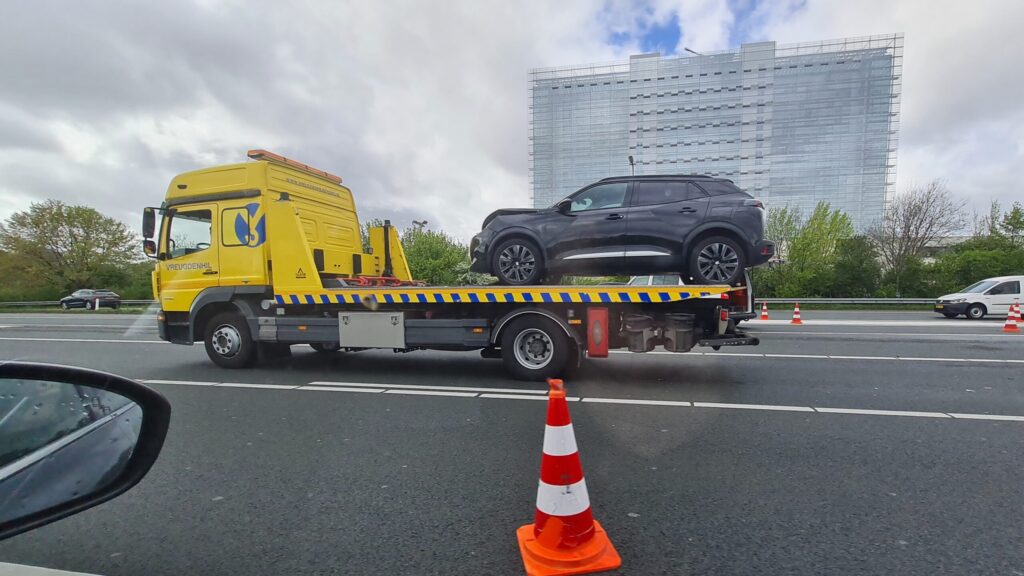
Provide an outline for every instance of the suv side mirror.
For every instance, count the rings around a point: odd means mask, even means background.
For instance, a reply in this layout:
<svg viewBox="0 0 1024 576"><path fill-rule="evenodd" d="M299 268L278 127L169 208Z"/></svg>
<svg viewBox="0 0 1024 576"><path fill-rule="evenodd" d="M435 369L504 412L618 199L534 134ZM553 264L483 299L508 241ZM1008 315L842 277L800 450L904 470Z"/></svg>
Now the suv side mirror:
<svg viewBox="0 0 1024 576"><path fill-rule="evenodd" d="M142 234L144 239L150 239L154 237L155 233L155 209L148 207L144 209L143 215Z"/></svg>
<svg viewBox="0 0 1024 576"><path fill-rule="evenodd" d="M572 204L572 200L567 198L562 200L556 204L556 209L559 213L563 214L567 214L570 212Z"/></svg>
<svg viewBox="0 0 1024 576"><path fill-rule="evenodd" d="M163 445L170 419L170 404L161 394L131 380L98 371L53 365L18 362L0 362L0 413L5 414L0 431L0 540L44 525L103 503L128 490L142 479L155 461Z"/></svg>

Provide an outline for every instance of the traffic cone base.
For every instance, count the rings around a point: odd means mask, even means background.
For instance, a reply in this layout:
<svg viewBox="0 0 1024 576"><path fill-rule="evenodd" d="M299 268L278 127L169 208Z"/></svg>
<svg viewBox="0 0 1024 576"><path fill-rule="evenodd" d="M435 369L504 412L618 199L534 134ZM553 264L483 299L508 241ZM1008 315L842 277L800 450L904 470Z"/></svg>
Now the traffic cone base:
<svg viewBox="0 0 1024 576"><path fill-rule="evenodd" d="M599 522L594 520L594 535L590 540L575 548L555 548L543 545L535 534L535 524L521 526L516 533L527 576L556 576L586 574L616 569L621 566L621 559ZM549 518L545 533L552 522L558 522L558 518ZM559 531L555 529L548 533Z"/></svg>

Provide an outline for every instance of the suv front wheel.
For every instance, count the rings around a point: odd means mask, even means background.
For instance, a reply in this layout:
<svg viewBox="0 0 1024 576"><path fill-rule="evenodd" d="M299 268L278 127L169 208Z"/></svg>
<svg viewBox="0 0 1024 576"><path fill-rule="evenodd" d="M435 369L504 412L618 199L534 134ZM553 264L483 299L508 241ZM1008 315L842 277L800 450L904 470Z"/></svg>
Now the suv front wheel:
<svg viewBox="0 0 1024 576"><path fill-rule="evenodd" d="M492 272L498 279L500 284L507 285L527 285L540 284L545 273L544 266L544 260L540 250L532 241L518 238L512 238L499 244L492 254Z"/></svg>
<svg viewBox="0 0 1024 576"><path fill-rule="evenodd" d="M731 238L724 236L712 236L700 240L693 248L690 255L690 274L695 281L700 284L721 284L730 285L736 283L742 278L746 265L746 255L739 243Z"/></svg>

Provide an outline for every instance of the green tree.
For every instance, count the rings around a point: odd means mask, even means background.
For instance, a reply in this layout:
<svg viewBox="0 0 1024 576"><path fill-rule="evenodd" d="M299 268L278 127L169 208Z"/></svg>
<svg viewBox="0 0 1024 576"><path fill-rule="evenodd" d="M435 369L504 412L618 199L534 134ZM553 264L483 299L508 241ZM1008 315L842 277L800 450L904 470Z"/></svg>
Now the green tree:
<svg viewBox="0 0 1024 576"><path fill-rule="evenodd" d="M17 212L0 226L0 248L12 255L25 265L21 273L33 276L53 287L65 291L96 285L100 281L102 272L111 268L124 268L139 259L138 237L120 221L103 215L94 209L83 206L70 206L55 199L39 203L32 203L27 211Z"/></svg>
<svg viewBox="0 0 1024 576"><path fill-rule="evenodd" d="M834 266L834 277L830 296L835 297L863 298L873 296L879 287L881 276L881 269L876 251L872 240L865 236L856 236L839 241L837 257Z"/></svg>
<svg viewBox="0 0 1024 576"><path fill-rule="evenodd" d="M777 290L781 296L791 297L808 296L822 296L829 293L834 282L834 267L837 257L839 242L853 236L852 222L848 215L837 209L833 210L827 202L819 202L811 215L792 241Z"/></svg>
<svg viewBox="0 0 1024 576"><path fill-rule="evenodd" d="M998 229L1001 234L1007 237L1012 245L1016 247L1024 248L1024 207L1019 201L1015 201L1008 212L1004 213L999 221Z"/></svg>
<svg viewBox="0 0 1024 576"><path fill-rule="evenodd" d="M469 269L462 267L468 260L468 247L441 231L426 230L421 227L406 229L402 236L402 245L414 279L421 280L433 285L457 285L461 283Z"/></svg>

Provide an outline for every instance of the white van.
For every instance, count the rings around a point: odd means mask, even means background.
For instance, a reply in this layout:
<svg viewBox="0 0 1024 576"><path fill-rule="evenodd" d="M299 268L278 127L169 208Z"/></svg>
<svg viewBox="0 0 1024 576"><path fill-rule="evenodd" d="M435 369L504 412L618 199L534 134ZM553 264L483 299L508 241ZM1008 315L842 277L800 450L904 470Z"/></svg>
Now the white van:
<svg viewBox="0 0 1024 576"><path fill-rule="evenodd" d="M956 293L942 296L936 300L934 308L935 312L942 314L948 318L954 318L962 313L969 319L980 319L987 315L1007 315L1011 305L1022 300L1021 287L1024 282L1024 276L1002 276L983 280L965 288Z"/></svg>

